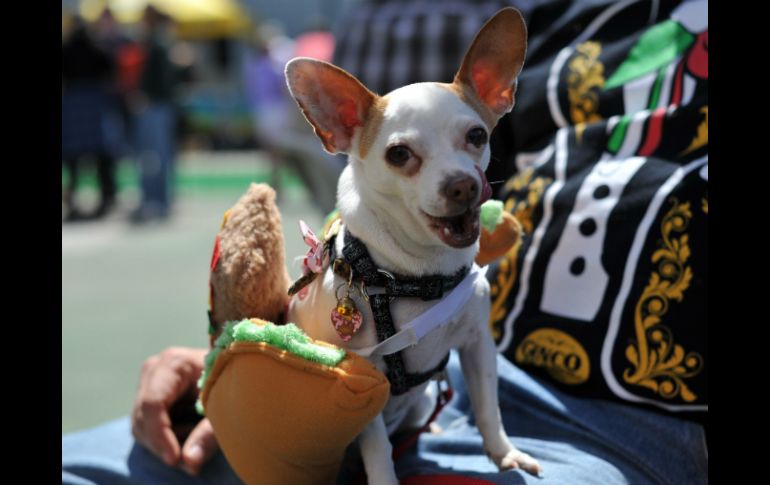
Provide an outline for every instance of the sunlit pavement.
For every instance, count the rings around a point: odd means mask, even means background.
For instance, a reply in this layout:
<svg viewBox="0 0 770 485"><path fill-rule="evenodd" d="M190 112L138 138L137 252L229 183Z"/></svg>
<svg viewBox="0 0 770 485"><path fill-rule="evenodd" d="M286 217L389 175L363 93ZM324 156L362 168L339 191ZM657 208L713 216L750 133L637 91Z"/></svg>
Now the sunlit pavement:
<svg viewBox="0 0 770 485"><path fill-rule="evenodd" d="M90 222L67 223L62 225L62 433L69 432L129 413L138 381L140 367L145 358L171 345L205 347L207 343L208 270L214 239L224 213L248 189L248 180L264 178L268 172L267 164L252 151L233 154L198 154L182 161L179 170L180 188L172 216L168 221L135 226L128 223L128 215L137 195L132 187L121 191L119 207L104 220ZM325 215L315 209L309 195L298 183L289 181L282 193L280 204L286 237L286 252L292 277L299 274L299 265L290 260L306 251L299 236L298 221L301 217L319 232ZM220 174L226 174L223 179L207 180Z"/></svg>

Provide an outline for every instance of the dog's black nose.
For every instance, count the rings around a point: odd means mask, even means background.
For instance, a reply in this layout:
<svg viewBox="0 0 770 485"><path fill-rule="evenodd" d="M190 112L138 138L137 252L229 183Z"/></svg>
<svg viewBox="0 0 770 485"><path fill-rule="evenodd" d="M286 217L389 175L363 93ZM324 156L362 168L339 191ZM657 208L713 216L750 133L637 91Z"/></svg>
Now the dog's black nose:
<svg viewBox="0 0 770 485"><path fill-rule="evenodd" d="M443 193L449 202L465 208L469 207L478 200L479 188L478 182L472 177L464 174L448 177L443 187Z"/></svg>

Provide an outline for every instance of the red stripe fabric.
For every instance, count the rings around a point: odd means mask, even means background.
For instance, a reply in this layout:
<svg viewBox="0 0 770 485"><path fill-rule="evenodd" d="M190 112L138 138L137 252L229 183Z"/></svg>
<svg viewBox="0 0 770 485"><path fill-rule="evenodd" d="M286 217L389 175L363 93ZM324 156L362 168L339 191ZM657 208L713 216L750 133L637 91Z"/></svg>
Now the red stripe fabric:
<svg viewBox="0 0 770 485"><path fill-rule="evenodd" d="M646 139L643 146L639 151L639 156L650 156L658 146L662 137L662 131L663 121L666 109L662 107L655 110L650 117Z"/></svg>
<svg viewBox="0 0 770 485"><path fill-rule="evenodd" d="M678 106L680 104L682 97L683 85L683 81L684 61L680 61L677 70L674 81L674 89L671 100L669 104L676 105Z"/></svg>

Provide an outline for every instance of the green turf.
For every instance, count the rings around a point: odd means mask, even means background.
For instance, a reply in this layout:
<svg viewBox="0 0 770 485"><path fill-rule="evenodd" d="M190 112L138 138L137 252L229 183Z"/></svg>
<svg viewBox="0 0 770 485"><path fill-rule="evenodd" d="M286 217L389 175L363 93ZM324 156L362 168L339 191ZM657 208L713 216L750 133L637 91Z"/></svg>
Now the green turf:
<svg viewBox="0 0 770 485"><path fill-rule="evenodd" d="M190 190L213 190L220 191L225 190L240 189L252 182L259 183L269 183L271 179L270 170L256 167L252 172L246 170L223 172L214 170L217 167L209 167L205 170L182 166L177 169L174 180L176 189L181 191ZM118 190L138 188L138 172L131 161L121 161L118 165L116 180ZM92 165L85 163L78 181L79 188L98 189L98 181L95 169ZM301 179L292 171L287 169L280 169L279 174L282 186L296 188L302 187ZM62 185L65 186L69 180L69 174L67 170L62 170Z"/></svg>

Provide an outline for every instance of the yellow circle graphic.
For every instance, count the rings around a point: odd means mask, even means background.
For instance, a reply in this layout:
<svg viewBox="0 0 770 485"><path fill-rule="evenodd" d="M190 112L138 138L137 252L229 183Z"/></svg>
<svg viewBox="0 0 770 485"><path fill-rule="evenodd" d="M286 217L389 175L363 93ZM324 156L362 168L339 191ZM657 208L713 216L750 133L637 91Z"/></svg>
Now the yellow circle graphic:
<svg viewBox="0 0 770 485"><path fill-rule="evenodd" d="M572 385L584 383L590 377L590 361L587 353L581 344L567 333L554 329L547 328L536 330L528 335L518 346L515 353L515 361L521 365L530 365L545 368L552 377L562 383Z"/></svg>

